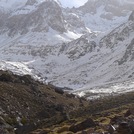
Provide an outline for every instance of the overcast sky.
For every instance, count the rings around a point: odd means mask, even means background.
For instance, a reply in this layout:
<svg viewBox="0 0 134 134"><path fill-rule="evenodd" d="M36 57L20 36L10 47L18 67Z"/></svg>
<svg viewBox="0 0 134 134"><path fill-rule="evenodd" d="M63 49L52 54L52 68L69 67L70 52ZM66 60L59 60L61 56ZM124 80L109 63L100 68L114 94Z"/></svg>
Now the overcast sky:
<svg viewBox="0 0 134 134"><path fill-rule="evenodd" d="M82 5L89 0L59 0L63 6L64 7L72 7L75 6L73 7L78 7Z"/></svg>

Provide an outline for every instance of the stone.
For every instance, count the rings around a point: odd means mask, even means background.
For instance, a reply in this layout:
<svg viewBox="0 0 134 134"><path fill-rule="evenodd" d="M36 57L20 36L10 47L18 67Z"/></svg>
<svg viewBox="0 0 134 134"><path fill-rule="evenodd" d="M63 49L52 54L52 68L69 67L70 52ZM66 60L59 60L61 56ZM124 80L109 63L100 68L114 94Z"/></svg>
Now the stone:
<svg viewBox="0 0 134 134"><path fill-rule="evenodd" d="M55 89L54 89L56 93L61 94L61 95L65 93L64 92L62 89L63 88L55 87Z"/></svg>
<svg viewBox="0 0 134 134"><path fill-rule="evenodd" d="M10 74L6 73L4 73L0 75L0 81L7 82L12 82L12 78Z"/></svg>
<svg viewBox="0 0 134 134"><path fill-rule="evenodd" d="M116 130L114 126L112 125L110 125L108 129L108 132L111 134L113 134Z"/></svg>
<svg viewBox="0 0 134 134"><path fill-rule="evenodd" d="M124 117L127 117L131 115L134 115L134 108L129 108L131 109L128 109L124 115Z"/></svg>
<svg viewBox="0 0 134 134"><path fill-rule="evenodd" d="M127 117L131 115L131 111L129 110L128 109L124 115L124 117Z"/></svg>
<svg viewBox="0 0 134 134"><path fill-rule="evenodd" d="M122 121L122 116L116 116L112 118L111 117L110 123L112 124L116 124Z"/></svg>
<svg viewBox="0 0 134 134"><path fill-rule="evenodd" d="M130 128L129 127L128 123L127 122L123 122L121 123L120 123L118 128L117 129L118 134L132 134L132 132Z"/></svg>
<svg viewBox="0 0 134 134"><path fill-rule="evenodd" d="M66 94L66 97L71 98L75 98L75 95L73 94Z"/></svg>
<svg viewBox="0 0 134 134"><path fill-rule="evenodd" d="M82 122L75 125L73 125L68 129L71 131L75 133L79 131L80 131L84 130L88 128L95 127L96 125L94 121L90 118L87 119Z"/></svg>

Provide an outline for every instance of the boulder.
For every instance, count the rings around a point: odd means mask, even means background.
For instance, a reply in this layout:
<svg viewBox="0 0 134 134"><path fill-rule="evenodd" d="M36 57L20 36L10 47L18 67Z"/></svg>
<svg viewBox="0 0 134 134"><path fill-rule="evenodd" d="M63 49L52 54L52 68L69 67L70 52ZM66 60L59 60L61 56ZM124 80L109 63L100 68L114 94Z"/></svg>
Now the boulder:
<svg viewBox="0 0 134 134"><path fill-rule="evenodd" d="M34 82L34 81L30 75L23 75L25 76L21 76L20 79L22 82L23 83L27 85L35 83Z"/></svg>
<svg viewBox="0 0 134 134"><path fill-rule="evenodd" d="M71 131L75 133L79 131L80 131L84 130L88 128L95 127L96 125L94 121L90 118L87 119L82 122L75 125L72 125L69 129L69 131Z"/></svg>
<svg viewBox="0 0 134 134"><path fill-rule="evenodd" d="M12 78L10 74L6 73L4 73L0 75L0 81L7 82L12 82Z"/></svg>
<svg viewBox="0 0 134 134"><path fill-rule="evenodd" d="M75 98L75 95L73 94L66 94L66 97L71 98Z"/></svg>
<svg viewBox="0 0 134 134"><path fill-rule="evenodd" d="M127 122L123 122L121 123L120 123L118 128L117 129L118 134L133 134L130 128L128 123Z"/></svg>
<svg viewBox="0 0 134 134"><path fill-rule="evenodd" d="M124 117L130 117L128 116L134 115L134 108L131 108L129 109L125 112Z"/></svg>
<svg viewBox="0 0 134 134"><path fill-rule="evenodd" d="M131 115L131 111L129 110L128 109L124 115L124 117L127 117Z"/></svg>
<svg viewBox="0 0 134 134"><path fill-rule="evenodd" d="M110 123L112 124L116 124L120 123L123 119L122 116L113 116L115 117L111 118Z"/></svg>
<svg viewBox="0 0 134 134"><path fill-rule="evenodd" d="M55 92L62 95L64 94L64 90L63 89L65 88L54 86L53 84L49 83L48 84L50 88L51 86L52 90L53 88Z"/></svg>
<svg viewBox="0 0 134 134"><path fill-rule="evenodd" d="M110 125L108 129L109 134L114 134L114 133L116 130L114 126L112 125Z"/></svg>
<svg viewBox="0 0 134 134"><path fill-rule="evenodd" d="M62 104L59 104L55 105L55 110L60 112L63 113L64 111L64 105Z"/></svg>
<svg viewBox="0 0 134 134"><path fill-rule="evenodd" d="M61 94L61 95L64 94L64 90L63 92L62 88L56 87L54 89L56 93Z"/></svg>

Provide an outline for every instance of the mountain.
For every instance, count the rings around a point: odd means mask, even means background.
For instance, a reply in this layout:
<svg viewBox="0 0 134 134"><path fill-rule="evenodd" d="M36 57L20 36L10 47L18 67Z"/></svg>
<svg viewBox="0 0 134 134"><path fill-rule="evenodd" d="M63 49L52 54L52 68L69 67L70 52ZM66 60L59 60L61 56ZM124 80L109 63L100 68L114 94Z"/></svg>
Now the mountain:
<svg viewBox="0 0 134 134"><path fill-rule="evenodd" d="M99 42L99 47L100 45L99 52L95 55L93 56L94 58L90 60L90 64L91 65L85 64L89 66L90 70L85 74L89 75L87 83L89 83L90 84L86 86L78 91L75 91L78 93L82 91L86 93L93 93L93 94L97 93L104 94L124 92L133 90L134 68L133 64L134 56L133 50L134 40L134 23L133 18L134 12L132 12L127 22L121 25L113 30L108 34L101 38ZM81 72L80 70L84 68L84 66L77 72Z"/></svg>
<svg viewBox="0 0 134 134"><path fill-rule="evenodd" d="M132 79L133 81L133 66L132 62L133 58L133 13L132 13L134 2L129 0L122 1L104 0L99 0L89 1L79 8L63 8L58 1L52 0L37 1L33 0L23 1L23 5L14 1L10 1L13 5L16 4L14 9L7 1L2 0L0 3L1 6L0 11L0 55L1 59L0 64L0 69L5 70L10 70L17 74L29 74L38 79L63 87L68 87L76 89L83 87L82 90L93 88L93 91L100 91L97 86L109 85L111 92L121 92L121 84L127 84L121 83L127 80L133 86ZM117 83L118 89L114 87L113 83ZM125 90L126 91L132 88L130 88ZM118 10L118 12L114 12Z"/></svg>
<svg viewBox="0 0 134 134"><path fill-rule="evenodd" d="M116 0L88 0L88 2L84 5L78 8L77 9L72 9L72 12L74 12L74 10L76 10L75 13L80 16L85 23L86 27L89 27L91 30L96 31L105 31L113 29L128 19L125 18L129 17L131 11L134 10L134 2L131 0L122 0L124 1Z"/></svg>
<svg viewBox="0 0 134 134"><path fill-rule="evenodd" d="M47 85L34 80L30 75L26 75L22 76L16 75L9 71L0 71L0 134L39 134L44 133L50 134L65 133L69 133L73 134L77 132L82 133L89 134L89 132L92 132L100 134L104 132L111 132L111 129L110 129L106 129L113 125L115 129L112 129L115 132L121 131L124 132L130 132L130 131L134 132L133 124L134 112L134 92L124 94L116 96L107 97L96 100L89 101L84 98L81 98L72 94L69 94L65 92L60 88L49 84ZM122 129L121 124L124 124L124 120L127 127Z"/></svg>
<svg viewBox="0 0 134 134"><path fill-rule="evenodd" d="M67 41L71 41L73 39L80 37L80 34L78 33L74 33L73 31L69 31L66 27L68 27L65 25L67 25L63 16L62 11L59 5L56 1L52 0L53 1L47 1L47 0L40 2L34 1L30 1L30 0L26 2L24 6L14 9L16 10L10 9L8 12L8 9L5 13L2 9L1 12L1 19L0 32L1 34L6 36L6 41L8 37L12 38L14 40L19 37L19 39L17 39L17 41L23 44L23 42L31 44L31 43L38 42L38 44L40 43L41 45L48 44L53 44L51 40L52 39L55 40L54 44L60 43L67 40ZM25 39L25 36L29 36L27 37ZM19 41L21 40L26 40L24 41ZM0 43L3 44L3 42ZM37 41L40 40L39 42ZM50 37L51 34L51 38Z"/></svg>
<svg viewBox="0 0 134 134"><path fill-rule="evenodd" d="M49 133L53 134L60 133L96 133L100 134L105 132L107 133L132 134L134 131L134 95L133 91L134 87L134 66L133 62L134 58L134 11L132 12L134 5L133 0L90 0L81 7L71 9L62 7L58 0L26 0L22 1L14 0L0 0L0 133L5 134L34 134ZM85 96L81 98L76 95ZM69 95L66 91L70 93Z"/></svg>
<svg viewBox="0 0 134 134"><path fill-rule="evenodd" d="M77 108L80 106L80 98L75 98L75 96L71 94L68 94L61 89L61 88L53 86L54 85L46 85L37 81L36 81L29 75L20 76L16 75L9 71L1 71L0 69L0 133L3 134L28 134L32 131L42 126L47 127L60 123L67 119L67 113L73 109ZM85 100L81 100L81 102L85 105L87 105L87 102Z"/></svg>
<svg viewBox="0 0 134 134"><path fill-rule="evenodd" d="M52 1L46 1L38 5L36 5L36 2L31 4L31 1L27 1L26 5L25 6L18 9L14 11L13 10L12 16L8 17L4 22L5 22L5 25L1 25L1 30L7 33L9 37L10 35L11 37L15 36L17 34L18 34L22 35L27 33L31 31L34 32L42 32L40 31L48 32L49 28L49 27L54 30L62 33L66 31L64 22L61 10L59 6L55 1L51 2ZM4 31L4 29L7 29L7 31ZM55 19L55 23L54 21ZM36 6L38 7L35 7ZM37 9L34 9L35 8Z"/></svg>

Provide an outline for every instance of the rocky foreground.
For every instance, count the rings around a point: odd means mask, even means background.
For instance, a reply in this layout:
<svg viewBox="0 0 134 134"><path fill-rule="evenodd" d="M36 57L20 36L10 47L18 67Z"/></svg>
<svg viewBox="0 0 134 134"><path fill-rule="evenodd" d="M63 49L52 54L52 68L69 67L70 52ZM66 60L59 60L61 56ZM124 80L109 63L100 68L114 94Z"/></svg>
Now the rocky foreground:
<svg viewBox="0 0 134 134"><path fill-rule="evenodd" d="M57 133L64 134L111 134L134 134L134 92L123 95L114 97L112 97L103 99L92 101L90 101L88 106L84 107L84 106L78 109L71 112L70 113L70 118L66 121L65 121L60 124L55 125L49 128L45 128L39 129L31 133L32 134L59 134Z"/></svg>
<svg viewBox="0 0 134 134"><path fill-rule="evenodd" d="M104 98L97 100L86 100L85 98L81 98L77 97L72 94L68 94L58 87L51 85L46 85L37 81L33 80L29 75L21 76L14 75L13 73L6 71L0 71L0 134L61 134L120 134L134 134L134 92L124 94L117 96L112 96Z"/></svg>

